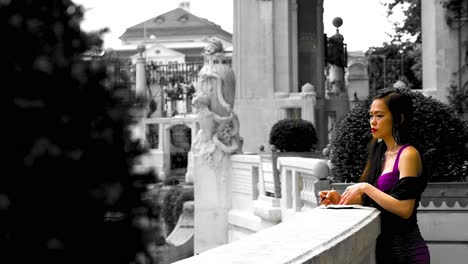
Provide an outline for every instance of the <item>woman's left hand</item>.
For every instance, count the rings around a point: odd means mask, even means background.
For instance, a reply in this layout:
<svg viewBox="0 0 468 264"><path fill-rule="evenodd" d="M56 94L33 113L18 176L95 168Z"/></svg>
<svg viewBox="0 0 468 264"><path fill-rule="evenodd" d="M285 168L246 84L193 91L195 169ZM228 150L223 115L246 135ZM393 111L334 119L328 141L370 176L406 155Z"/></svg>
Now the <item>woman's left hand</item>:
<svg viewBox="0 0 468 264"><path fill-rule="evenodd" d="M364 188L366 187L367 183L357 183L347 187L345 191L343 193L340 200L339 205L353 204L352 200L353 201L357 201L361 199L362 194L364 194Z"/></svg>

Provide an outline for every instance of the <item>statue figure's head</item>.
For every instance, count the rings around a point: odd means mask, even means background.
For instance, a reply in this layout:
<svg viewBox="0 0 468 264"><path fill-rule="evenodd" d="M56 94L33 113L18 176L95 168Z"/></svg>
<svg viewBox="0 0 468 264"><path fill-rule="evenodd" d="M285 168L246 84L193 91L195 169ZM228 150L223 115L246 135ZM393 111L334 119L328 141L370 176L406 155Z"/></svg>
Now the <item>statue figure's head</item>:
<svg viewBox="0 0 468 264"><path fill-rule="evenodd" d="M217 136L220 141L225 145L227 146L231 146L232 144L233 137L232 133L233 129L231 122L228 122L221 125L217 128Z"/></svg>
<svg viewBox="0 0 468 264"><path fill-rule="evenodd" d="M210 43L204 48L204 53L209 55L217 53L223 53L224 51L223 46L221 41L216 39L212 39L208 42Z"/></svg>

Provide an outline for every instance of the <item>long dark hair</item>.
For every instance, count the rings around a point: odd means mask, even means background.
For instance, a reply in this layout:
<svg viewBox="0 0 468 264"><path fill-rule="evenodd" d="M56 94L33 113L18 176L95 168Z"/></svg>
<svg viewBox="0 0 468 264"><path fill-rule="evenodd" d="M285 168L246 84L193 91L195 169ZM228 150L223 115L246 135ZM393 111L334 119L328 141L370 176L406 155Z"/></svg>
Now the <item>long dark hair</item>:
<svg viewBox="0 0 468 264"><path fill-rule="evenodd" d="M398 145L409 143L409 136L411 121L413 117L413 104L411 99L408 95L404 94L398 89L391 89L389 90L383 90L373 98L373 100L382 99L389 109L392 115L392 133L395 140ZM375 185L377 179L382 171L383 160L384 154L387 149L386 143L381 140L377 140L372 138L368 146L368 157L366 166L360 178L360 182L367 182L373 185Z"/></svg>

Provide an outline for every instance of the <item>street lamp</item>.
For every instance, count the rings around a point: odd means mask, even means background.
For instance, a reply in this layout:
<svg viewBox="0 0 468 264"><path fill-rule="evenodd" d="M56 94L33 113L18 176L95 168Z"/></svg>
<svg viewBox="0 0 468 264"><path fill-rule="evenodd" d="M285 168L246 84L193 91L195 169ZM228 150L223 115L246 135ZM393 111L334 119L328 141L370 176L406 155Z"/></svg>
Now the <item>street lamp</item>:
<svg viewBox="0 0 468 264"><path fill-rule="evenodd" d="M401 77L400 76L401 80L404 76L404 46L403 48L399 50L400 55L401 65L400 67Z"/></svg>
<svg viewBox="0 0 468 264"><path fill-rule="evenodd" d="M383 60L383 80L384 86L385 88L386 82L386 56L382 54L372 54L369 56L374 57L382 58Z"/></svg>
<svg viewBox="0 0 468 264"><path fill-rule="evenodd" d="M144 24L144 34L143 43L142 43L145 47L146 48L147 40L147 21L145 21ZM153 40L157 38L156 37L154 34L151 34L149 38ZM145 48L145 59L147 56L146 50Z"/></svg>
<svg viewBox="0 0 468 264"><path fill-rule="evenodd" d="M378 57L382 57L383 59L383 75L384 87L386 84L386 56L384 55L377 55Z"/></svg>
<svg viewBox="0 0 468 264"><path fill-rule="evenodd" d="M398 47L398 52L400 56L400 80L403 80L404 74L404 52L406 48L403 44L401 37L403 36L399 35L392 41L392 44Z"/></svg>

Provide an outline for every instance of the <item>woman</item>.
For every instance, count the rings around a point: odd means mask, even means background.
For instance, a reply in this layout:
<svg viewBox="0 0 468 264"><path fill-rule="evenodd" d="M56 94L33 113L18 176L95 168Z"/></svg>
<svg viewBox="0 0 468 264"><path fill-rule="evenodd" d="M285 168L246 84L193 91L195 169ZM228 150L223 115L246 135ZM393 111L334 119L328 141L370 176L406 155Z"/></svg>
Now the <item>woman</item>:
<svg viewBox="0 0 468 264"><path fill-rule="evenodd" d="M428 177L427 172L423 170L423 166L419 152L416 148L408 144L409 133L413 110L412 102L410 97L401 93L397 90L385 91L374 98L369 110L370 131L372 135L372 139L369 145L369 154L367 162L359 183L349 186L341 195L333 190L319 192L323 204L361 204L375 207L381 211L381 233L377 240L376 255L378 263L430 263L430 257L428 249L420 233L417 223L416 217L420 196L426 186Z"/></svg>

